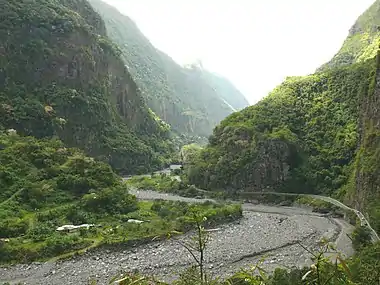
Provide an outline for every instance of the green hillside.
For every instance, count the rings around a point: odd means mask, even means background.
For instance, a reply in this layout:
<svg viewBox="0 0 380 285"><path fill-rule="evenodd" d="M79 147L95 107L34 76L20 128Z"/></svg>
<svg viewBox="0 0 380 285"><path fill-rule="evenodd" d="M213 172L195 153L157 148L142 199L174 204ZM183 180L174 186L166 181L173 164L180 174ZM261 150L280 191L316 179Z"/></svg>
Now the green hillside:
<svg viewBox="0 0 380 285"><path fill-rule="evenodd" d="M201 65L179 66L167 55L154 48L130 19L98 0L51 0L0 0L0 283L51 284L50 280L60 280L61 284L96 284L97 280L109 279L110 284L147 285L167 283L151 279L153 274L182 268L188 264L169 257L184 254L175 248L163 245L177 243L194 262L172 285L377 285L380 277L380 243L373 244L367 227L357 225L351 236L355 255L346 258L338 254L335 264L326 257L335 258L334 247L351 249L344 235L351 228L330 213L323 217L316 213L297 219L304 211L289 210L264 216L260 212L250 214L255 224L242 224L237 219L247 219L246 211L258 211L227 200L229 193L210 193L198 188L234 192L242 190L325 194L341 200L364 213L376 231L380 232L380 0L376 1L357 21L339 53L313 75L288 78L257 104L249 107L243 95L227 79L203 69ZM184 171L178 168L170 174L136 176L125 182L119 174L149 173L168 164L175 153L173 149L188 139L204 139L214 130L205 149L196 144L185 145L178 154L184 163ZM139 200L128 191L132 187L175 193L194 197L193 204L170 197L153 200ZM256 245L257 251L230 244L223 233L239 242L241 230L248 225L259 236L247 241ZM239 271L229 277L213 276L213 272L227 273L238 265L247 265L259 258L260 262L248 269ZM284 232L278 226L303 228L289 234L289 242L273 241ZM213 238L224 251L210 259L214 247L207 244ZM326 219L334 228L326 228L321 242L323 223L313 224L312 219ZM158 256L166 262L144 262L142 257ZM193 239L173 237L195 229ZM306 253L294 256L292 248L299 245ZM288 257L297 261L301 268L287 266ZM223 249L236 250L240 257L236 259ZM199 199L210 194L220 202ZM72 231L62 230L63 225L81 228ZM115 253L112 263L102 257ZM258 218L267 225L258 231ZM143 278L138 272L151 272ZM260 239L266 247L254 243ZM104 250L89 252L102 246ZM312 264L307 263L310 252ZM273 266L283 266L272 271ZM137 245L155 243L142 247Z"/></svg>
<svg viewBox="0 0 380 285"><path fill-rule="evenodd" d="M290 77L257 104L229 116L215 128L207 146L187 170L190 182L207 189L225 189L229 191L241 190L316 193L337 196L368 214L373 224L380 231L380 211L379 164L380 118L378 114L380 90L379 40L378 25L380 17L380 1L376 1L358 20L344 44L342 49L334 58L330 64L324 67L317 74L301 77ZM342 61L348 54L353 56L351 61ZM369 34L372 40L362 42Z"/></svg>
<svg viewBox="0 0 380 285"><path fill-rule="evenodd" d="M227 80L197 67L194 65L188 68L180 67L172 58L155 48L141 32L133 21L113 7L100 0L91 0L89 1L104 19L109 37L119 45L123 53L123 58L130 73L145 97L149 107L178 133L183 134L206 136L210 135L214 126L236 109L241 109L249 105L242 94Z"/></svg>
<svg viewBox="0 0 380 285"><path fill-rule="evenodd" d="M236 112L243 109L250 105L246 98L243 95L239 96L240 91L235 87L232 83L222 76L212 73L206 70L203 70L203 75L206 80L212 85L222 99L224 99Z"/></svg>
<svg viewBox="0 0 380 285"><path fill-rule="evenodd" d="M338 53L334 56L332 60L321 67L318 71L322 71L329 68L342 66L365 61L369 58L376 56L380 43L380 2L376 1L365 13L360 16L356 22L351 28L348 36Z"/></svg>
<svg viewBox="0 0 380 285"><path fill-rule="evenodd" d="M0 125L7 129L15 129L19 134L34 136L38 138L51 137L59 137L66 145L82 148L89 155L100 158L109 163L117 170L130 173L148 170L155 167L160 167L164 160L161 154L167 153L169 145L166 141L169 129L147 106L144 99L120 57L121 51L105 36L105 24L86 0L43 0L37 1L17 0L1 1L1 16L0 33L1 37L0 48L1 57L0 62Z"/></svg>
<svg viewBox="0 0 380 285"><path fill-rule="evenodd" d="M79 149L67 148L60 140L40 139L20 136L11 132L7 134L0 131L0 264L15 262L27 262L46 259L103 245L120 244L156 237L175 230L185 231L188 227L192 212L197 211L214 222L235 219L241 216L241 205L226 205L206 204L193 206L183 203L160 201L155 202L137 201L136 197L129 194L126 184L112 170L110 166L86 156ZM65 225L91 224L95 226L68 234L57 231L58 227ZM149 220L149 223L139 226L127 222L131 219Z"/></svg>

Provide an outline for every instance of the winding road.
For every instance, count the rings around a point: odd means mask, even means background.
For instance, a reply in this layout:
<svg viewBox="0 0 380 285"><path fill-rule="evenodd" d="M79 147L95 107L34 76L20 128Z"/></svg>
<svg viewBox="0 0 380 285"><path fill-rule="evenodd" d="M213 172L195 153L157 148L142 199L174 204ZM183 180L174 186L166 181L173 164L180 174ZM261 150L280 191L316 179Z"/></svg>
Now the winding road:
<svg viewBox="0 0 380 285"><path fill-rule="evenodd" d="M245 194L256 194L265 195L267 194L272 195L299 196L303 196L321 200L332 204L344 210L354 212L360 221L361 226L366 226L371 232L371 237L373 242L379 242L380 238L376 231L372 227L369 222L365 217L363 213L356 209L349 207L341 202L333 198L327 196L307 194L288 193L270 192L242 192ZM172 169L180 169L182 165L171 165L170 167L160 171L154 172L157 174L163 173L170 176ZM197 190L203 193L210 193L209 191L201 189ZM179 176L173 176L174 179L180 180ZM145 176L150 176L149 174Z"/></svg>
<svg viewBox="0 0 380 285"><path fill-rule="evenodd" d="M369 222L365 217L364 214L357 210L353 208L351 208L339 201L333 198L326 196L319 195L305 194L288 193L270 192L242 192L245 194L258 194L263 195L268 194L273 195L296 196L300 196L309 197L315 199L323 200L324 201L332 204L344 210L350 211L354 212L359 219L361 223L361 226L366 226L371 232L372 242L376 242L380 241L380 238L376 231L373 229Z"/></svg>
<svg viewBox="0 0 380 285"><path fill-rule="evenodd" d="M361 212L355 209L349 207L337 200L330 197L315 195L308 195L308 196L313 198L320 199L333 204L343 209L352 211L356 214L359 219L361 223L361 226L366 226L370 230L372 234L371 234L373 242L377 242L380 241L379 235L377 233L371 226L369 222Z"/></svg>

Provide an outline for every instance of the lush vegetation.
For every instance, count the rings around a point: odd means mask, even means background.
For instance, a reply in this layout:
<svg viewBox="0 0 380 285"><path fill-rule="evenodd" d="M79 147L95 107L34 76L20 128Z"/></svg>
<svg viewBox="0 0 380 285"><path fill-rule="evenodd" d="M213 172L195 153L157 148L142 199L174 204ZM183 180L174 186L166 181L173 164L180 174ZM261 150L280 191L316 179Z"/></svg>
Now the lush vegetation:
<svg viewBox="0 0 380 285"><path fill-rule="evenodd" d="M360 16L356 22L351 28L349 34L342 47L332 60L321 67L318 71L322 71L332 67L335 68L337 67L365 61L376 56L380 43L380 22L379 17L380 5L380 1L375 1L371 7L366 12Z"/></svg>
<svg viewBox="0 0 380 285"><path fill-rule="evenodd" d="M153 190L159 192L176 194L185 197L195 197L202 198L206 196L211 197L215 197L214 193L209 193L210 195L204 191L197 189L194 185L190 185L180 179L180 177L175 175L168 175L164 174L153 174L150 176L135 176L127 180L127 184L134 188L144 190Z"/></svg>
<svg viewBox="0 0 380 285"><path fill-rule="evenodd" d="M185 145L181 148L180 155L182 164L186 165L193 162L196 157L200 152L202 149L203 148L199 145L194 143L186 145Z"/></svg>
<svg viewBox="0 0 380 285"><path fill-rule="evenodd" d="M25 262L38 259L44 259L63 254L106 244L128 244L128 241L145 239L166 234L171 231L180 231L189 229L189 219L194 211L206 216L210 222L215 223L241 217L241 209L239 205L231 205L201 204L196 206L180 203L159 201L153 202L137 202L136 197L128 194L127 187L108 165L85 156L81 151L64 147L63 143L57 140L38 140L31 137L21 137L16 134L0 134L0 239L0 263ZM95 224L88 230L82 229L76 232L67 234L56 231L57 227L66 225ZM147 221L140 225L128 223L128 219Z"/></svg>
<svg viewBox="0 0 380 285"><path fill-rule="evenodd" d="M140 92L126 69L120 56L121 52L106 36L104 23L87 1L75 0L60 1L56 0L28 1L2 1L2 21L0 25L1 44L0 77L0 123L4 128L17 130L21 135L30 135L40 138L58 136L66 145L81 148L94 157L98 157L112 165L115 169L129 173L148 171L152 168L159 167L167 161L171 145L168 141L169 126L161 121L146 105Z"/></svg>
<svg viewBox="0 0 380 285"><path fill-rule="evenodd" d="M169 192L177 190L183 187L180 181L171 176L164 174L154 174L146 176L145 175L141 176L134 176L130 178L126 181L127 184L132 186L138 189L147 190L152 190L160 192Z"/></svg>
<svg viewBox="0 0 380 285"><path fill-rule="evenodd" d="M380 232L380 197L379 178L380 170L377 162L380 157L380 138L378 109L380 57L377 56L378 46L372 51L373 43L379 40L378 27L380 1L376 1L374 5L360 17L355 26L355 36L350 35L348 41L352 44L363 45L357 50L347 46L347 41L343 48L351 53L358 52L355 56L361 58L349 62L350 64L336 64L310 76L288 78L259 103L229 116L215 128L207 147L197 153L185 167L189 182L203 189L233 191L269 191L303 193L314 193L334 196L367 213L376 230ZM371 33L371 39L363 40L366 32ZM342 50L338 56L343 54Z"/></svg>
<svg viewBox="0 0 380 285"><path fill-rule="evenodd" d="M332 193L346 183L349 173L348 168L354 156L359 137L356 122L359 115L357 105L361 97L366 96L373 77L376 62L372 60L364 64L301 78L290 78L256 105L231 115L215 128L208 147L199 154L188 168L188 173L190 181L208 189L215 189L228 187L253 189L259 191L268 187L277 189L280 185L282 191L320 193Z"/></svg>
<svg viewBox="0 0 380 285"><path fill-rule="evenodd" d="M132 188L143 190L153 190L159 192L176 194L185 197L198 198L210 198L215 200L224 202L228 200L264 204L268 205L306 207L311 208L313 212L324 214L339 218L344 218L353 225L357 224L357 217L355 213L351 211L342 209L337 206L325 201L304 195L293 194L289 195L284 193L246 192L235 191L231 192L221 191L208 191L199 189L193 185L188 184L187 177L180 171L172 171L171 175L164 174L166 173L137 176L129 178L126 183ZM365 228L357 235L361 237Z"/></svg>
<svg viewBox="0 0 380 285"><path fill-rule="evenodd" d="M248 106L248 102L240 92L226 79L206 71L200 66L195 64L185 68L178 65L167 55L155 48L141 32L132 20L118 12L115 8L100 0L90 0L91 3L104 19L109 37L119 45L123 53L123 57L129 71L144 95L150 108L172 126L173 130L180 134L186 133L192 135L209 136L214 126L236 109L241 109Z"/></svg>
<svg viewBox="0 0 380 285"><path fill-rule="evenodd" d="M170 127L164 121L169 122L176 132L207 136L214 125L233 110L243 108L246 103L241 94L223 79L207 72L197 65L182 69L164 54L154 49L129 19L110 7L96 0L90 0L106 20L106 24L85 0L10 0L1 2L3 20L0 24L0 155L0 263L25 262L79 253L100 246L129 245L131 241L147 242L154 238L192 229L195 215L210 224L241 218L242 210L239 205L206 203L194 205L178 202L154 201L141 203L127 191L129 186L191 196L205 196L210 194L197 188L216 190L210 196L220 198L239 197L240 190L304 193L321 193L341 198L367 214L374 228L380 232L380 135L378 110L380 57L378 53L380 0L376 2L355 24L341 50L333 60L313 75L289 78L258 104L231 115L215 128L207 147L203 149L196 145L185 146L177 159L184 162L185 172L179 181L175 176L134 177L125 183L114 171L147 173L169 161L174 142L169 142ZM351 259L334 264L326 260L322 252L316 254L312 268L287 270L277 269L272 276L255 266L255 271L240 271L226 281L207 280L201 263L185 272L176 284L243 284L288 285L292 284L335 285L376 285L380 277L380 244L372 245L368 228L357 226L351 239L357 252ZM338 212L336 207L306 197L266 195L256 197L259 201L306 204L321 212ZM153 280L127 275L120 284L155 284ZM65 224L89 224L89 228L63 233L56 229ZM196 219L200 250L204 250L203 228ZM106 26L110 37L116 41L120 49L106 37Z"/></svg>

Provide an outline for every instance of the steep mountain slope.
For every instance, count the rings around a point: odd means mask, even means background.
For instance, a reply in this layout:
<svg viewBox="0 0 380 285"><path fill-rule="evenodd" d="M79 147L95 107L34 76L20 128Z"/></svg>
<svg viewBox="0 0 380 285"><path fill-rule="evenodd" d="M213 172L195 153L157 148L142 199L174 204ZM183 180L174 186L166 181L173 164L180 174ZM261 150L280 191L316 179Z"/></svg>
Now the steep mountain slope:
<svg viewBox="0 0 380 285"><path fill-rule="evenodd" d="M362 62L369 58L376 56L378 48L380 44L380 2L376 1L365 13L360 16L356 22L351 28L348 36L339 52L334 57L331 61L323 65L318 71L322 71L334 67L338 67L348 65L355 63Z"/></svg>
<svg viewBox="0 0 380 285"><path fill-rule="evenodd" d="M189 68L183 68L176 63L167 55L155 48L141 32L132 20L118 12L118 10L100 0L89 0L94 8L100 13L106 24L109 37L117 43L123 52L123 57L128 69L147 100L148 106L164 120L171 125L173 129L179 133L186 133L194 135L208 136L212 132L212 128L235 109L239 109L249 106L243 95L226 80L193 66Z"/></svg>
<svg viewBox="0 0 380 285"><path fill-rule="evenodd" d="M318 73L309 76L289 78L258 104L231 115L215 128L208 145L187 170L191 182L205 188L212 189L222 188L234 190L245 189L257 191L275 191L321 193L338 196L360 209L368 212L377 229L380 230L380 188L378 160L380 153L379 111L380 82L379 47L373 46L373 42L378 42L380 37L371 31L376 30L380 16L378 1L361 16L354 27L361 27L361 35L372 34L372 40L361 46L360 56L345 63L338 60L344 58L347 50L352 54L358 50L345 49L349 41L351 46L362 44L359 36L356 43L350 35L341 52L336 55L331 64L334 68L323 67Z"/></svg>
<svg viewBox="0 0 380 285"><path fill-rule="evenodd" d="M222 76L212 73L206 70L203 70L203 75L206 79L213 87L217 92L221 98L222 98L236 111L241 110L245 108L250 105L246 98L244 96L232 83Z"/></svg>
<svg viewBox="0 0 380 285"><path fill-rule="evenodd" d="M350 203L361 209L366 209L371 219L372 226L379 232L380 232L380 146L380 115L379 111L380 105L380 52L378 52L377 59L377 68L375 77L372 83L372 89L368 97L362 100L360 108L360 119L359 123L360 133L360 145L357 151L354 163L354 168L352 172L350 182L346 187L346 195Z"/></svg>
<svg viewBox="0 0 380 285"><path fill-rule="evenodd" d="M106 36L104 22L86 0L42 0L38 1L16 0L0 0L2 17L0 28L1 41L0 46L0 125L7 129L11 128L24 135L31 135L39 138L58 136L69 146L81 147L90 155L99 157L108 162L117 170L131 172L147 170L162 163L162 157L158 154L165 151L167 147L165 140L168 132L168 126L159 120L149 109L120 57L120 52Z"/></svg>

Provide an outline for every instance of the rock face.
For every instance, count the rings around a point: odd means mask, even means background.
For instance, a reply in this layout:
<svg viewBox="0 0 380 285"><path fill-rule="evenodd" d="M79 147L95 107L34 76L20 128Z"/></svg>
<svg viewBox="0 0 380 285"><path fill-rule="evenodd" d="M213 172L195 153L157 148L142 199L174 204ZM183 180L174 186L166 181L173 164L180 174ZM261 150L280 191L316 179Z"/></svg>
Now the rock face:
<svg viewBox="0 0 380 285"><path fill-rule="evenodd" d="M352 185L348 194L348 201L355 205L357 209L361 210L373 217L372 222L375 223L374 228L380 229L380 222L376 213L380 208L378 201L380 200L380 167L378 162L380 159L380 98L380 57L378 54L377 63L376 78L373 84L373 88L370 92L369 96L362 101L361 110L361 130L360 145L356 154L355 167L353 177L354 185Z"/></svg>
<svg viewBox="0 0 380 285"><path fill-rule="evenodd" d="M148 106L166 122L171 125L172 129L181 134L187 134L208 137L212 132L213 127L223 119L234 111L242 109L249 105L243 94L226 79L203 69L201 64L193 64L186 67L180 66L164 53L156 49L141 32L133 21L113 7L100 0L90 0L91 5L96 9L105 21L108 36L119 45L122 51L122 56L133 78L147 101Z"/></svg>
<svg viewBox="0 0 380 285"><path fill-rule="evenodd" d="M277 141L264 142L258 149L256 159L247 165L244 170L249 170L247 171L240 171L234 179L231 186L234 188L241 188L242 187L250 191L272 191L287 180L289 175L289 168L290 148L288 144L282 141L276 140Z"/></svg>
<svg viewBox="0 0 380 285"><path fill-rule="evenodd" d="M248 189L258 191L275 191L321 193L327 195L336 194L362 211L367 212L376 229L380 231L379 200L380 170L378 162L380 157L380 101L379 48L380 34L378 30L380 15L380 1L376 1L358 20L340 51L331 62L324 66L315 74L303 77L290 77L259 103L231 115L215 128L209 144L189 166L187 170L191 182L202 187L212 189Z"/></svg>
<svg viewBox="0 0 380 285"><path fill-rule="evenodd" d="M262 191L269 188L275 188L286 180L287 180L289 172L289 166L288 161L290 154L289 146L285 143L280 141L271 142L264 146L259 150L259 161L256 163L257 167L252 168L253 172L250 178L252 182L253 187L253 191Z"/></svg>
<svg viewBox="0 0 380 285"><path fill-rule="evenodd" d="M42 137L58 136L68 145L82 148L91 155L100 157L109 162L117 169L125 171L132 171L132 164L138 167L149 166L160 163L153 149L165 151L155 147L165 139L167 128L148 108L133 79L124 65L117 47L107 38L105 24L86 0L44 0L36 2L11 0L1 1L6 20L0 28L1 35L0 52L2 56L0 64L0 81L4 82L0 87L0 124L7 128L12 128L21 134Z"/></svg>

